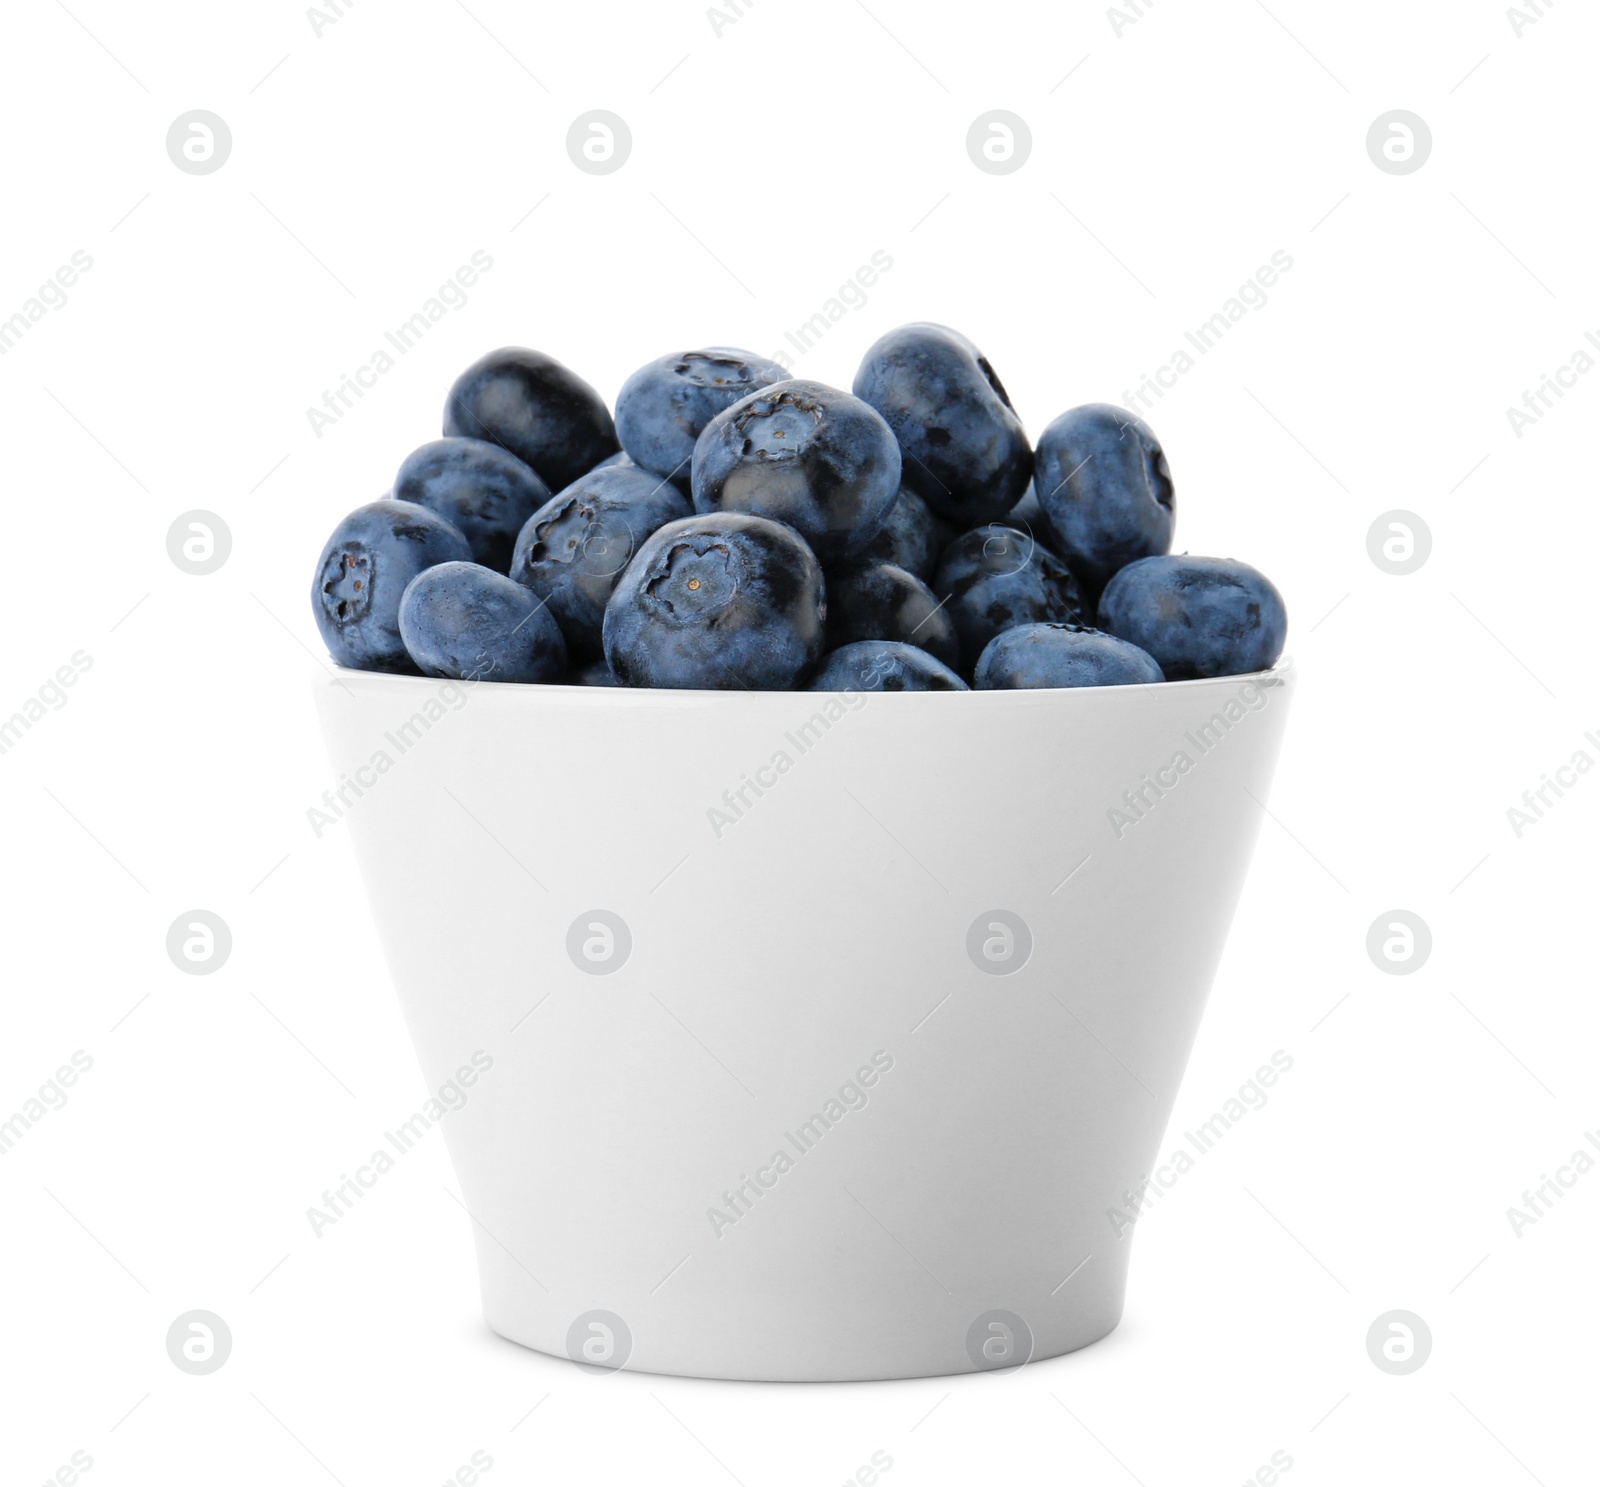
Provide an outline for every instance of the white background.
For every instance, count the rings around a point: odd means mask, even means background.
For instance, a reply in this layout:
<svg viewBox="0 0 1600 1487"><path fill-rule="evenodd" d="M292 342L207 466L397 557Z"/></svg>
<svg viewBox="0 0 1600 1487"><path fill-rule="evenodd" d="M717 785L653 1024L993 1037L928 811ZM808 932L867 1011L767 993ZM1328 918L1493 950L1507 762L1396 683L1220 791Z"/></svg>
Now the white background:
<svg viewBox="0 0 1600 1487"><path fill-rule="evenodd" d="M506 0L359 2L318 33L300 6L21 0L6 7L0 320L81 249L94 267L0 359L6 581L0 585L0 714L9 715L80 649L94 664L0 762L5 976L0 1119L82 1049L94 1068L0 1160L0 1468L33 1484L84 1450L93 1482L441 1483L482 1450L498 1479L837 1484L885 1450L892 1482L1242 1483L1282 1450L1291 1483L1593 1481L1598 1172L1518 1237L1505 1212L1599 1130L1590 844L1600 780L1589 774L1518 838L1505 812L1600 729L1594 662L1592 430L1600 376L1583 379L1519 438L1505 412L1600 327L1594 284L1594 14L1560 3L1518 34L1501 3L1158 2L1119 30L1100 5L755 4L718 33L698 3L521 8ZM876 1385L780 1387L588 1374L492 1337L479 1321L469 1229L437 1138L319 1240L304 1212L424 1096L342 832L313 837L304 812L331 783L307 695L321 657L305 596L315 553L342 512L383 492L404 453L432 436L452 376L490 346L527 343L564 359L610 399L630 369L670 348L720 341L770 354L878 249L894 267L797 368L846 387L864 347L898 322L933 318L969 333L1005 379L1031 433L1078 401L1119 400L1280 248L1293 270L1151 413L1178 482L1179 547L1252 561L1287 595L1302 686L1255 865L1172 1123L1176 1139L1281 1048L1294 1070L1138 1227L1126 1320L1106 1342L1016 1374ZM495 265L419 347L319 438L305 413L480 248ZM197 906L224 916L235 947L217 975L181 976L163 949L169 923ZM192 1307L225 1317L235 1342L222 1370L196 1379L167 1361L166 1327ZM570 121L596 107L628 120L634 153L614 175L583 175L565 153ZM1415 975L1381 975L1364 950L1369 924L1395 907L1423 916L1435 948ZM221 514L235 546L221 571L196 578L167 558L166 529L192 507ZM967 126L995 107L1028 121L1033 155L1012 175L985 175L966 156ZM234 148L215 174L180 173L164 150L169 124L197 107L227 120ZM1426 1319L1434 1348L1420 1371L1391 1377L1367 1358L1368 1325L1396 1307ZM1419 572L1396 578L1367 557L1367 528L1394 507L1422 515L1435 547ZM1434 149L1421 171L1387 175L1366 154L1368 125L1398 107L1428 121Z"/></svg>

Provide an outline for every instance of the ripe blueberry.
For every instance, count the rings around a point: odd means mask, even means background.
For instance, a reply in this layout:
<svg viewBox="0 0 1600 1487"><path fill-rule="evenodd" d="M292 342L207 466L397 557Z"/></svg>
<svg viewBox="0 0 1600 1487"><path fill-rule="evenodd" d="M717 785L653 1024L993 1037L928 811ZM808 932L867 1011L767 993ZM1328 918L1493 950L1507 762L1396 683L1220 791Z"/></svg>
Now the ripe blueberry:
<svg viewBox="0 0 1600 1487"><path fill-rule="evenodd" d="M470 562L449 562L429 568L413 578L404 591L399 610L399 628L409 654L425 675L468 680L533 683L560 681L566 669L566 646L545 602L503 574Z"/></svg>
<svg viewBox="0 0 1600 1487"><path fill-rule="evenodd" d="M480 439L442 438L420 446L402 464L393 484L393 497L422 505L454 524L468 540L475 562L503 573L507 571L516 537L529 516L547 501L551 493L533 470L503 447Z"/></svg>
<svg viewBox="0 0 1600 1487"><path fill-rule="evenodd" d="M806 690L821 692L874 691L881 692L969 690L967 684L956 672L918 647L895 641L868 640L851 643L828 654Z"/></svg>
<svg viewBox="0 0 1600 1487"><path fill-rule="evenodd" d="M624 448L639 466L672 479L687 490L690 482L690 467L696 440L713 417L758 388L786 380L788 373L777 364L736 348L712 347L665 355L634 372L623 385L616 402L616 427Z"/></svg>
<svg viewBox="0 0 1600 1487"><path fill-rule="evenodd" d="M904 480L923 498L934 513L964 529L1001 519L1024 494L1034 465L1024 428L992 367L969 340L951 329L930 323L914 323L887 333L869 349L854 379L853 392L882 413L897 438L904 456Z"/></svg>
<svg viewBox="0 0 1600 1487"><path fill-rule="evenodd" d="M626 685L721 690L779 690L793 687L822 653L825 609L822 571L814 554L792 529L777 522L736 512L696 515L661 527L645 542L620 579L605 612L604 653L616 677Z"/></svg>
<svg viewBox="0 0 1600 1487"><path fill-rule="evenodd" d="M455 526L419 504L384 498L355 509L338 524L319 556L311 596L318 628L335 662L354 669L415 674L417 669L405 647L398 627L398 611L405 588L417 574L439 563L471 560L470 544Z"/></svg>
<svg viewBox="0 0 1600 1487"><path fill-rule="evenodd" d="M1287 619L1283 599L1267 578L1254 568L1236 560L1185 556L1152 556L1127 565L1110 581L1099 603L1102 627L1149 652L1169 680L1242 674L1267 669L1279 658L1285 640Z"/></svg>
<svg viewBox="0 0 1600 1487"><path fill-rule="evenodd" d="M1038 498L1053 538L1052 545L1065 557L1086 588L1098 594L1123 565L1169 551L1174 527L1174 488L1164 452L1149 426L1134 414L1108 404L1092 404L1070 410L1056 418L1041 435L1036 452Z"/></svg>
<svg viewBox="0 0 1600 1487"><path fill-rule="evenodd" d="M902 479L897 498L879 530L857 557L860 563L883 562L898 566L925 582L932 582L941 552L958 533L948 523L933 515L925 503Z"/></svg>
<svg viewBox="0 0 1600 1487"><path fill-rule="evenodd" d="M1002 632L985 648L976 666L974 684L977 689L1048 688L1103 686L1161 682L1164 678L1159 665L1141 648L1102 632L1079 625L1044 622L1021 625Z"/></svg>
<svg viewBox="0 0 1600 1487"><path fill-rule="evenodd" d="M613 687L621 687L622 684L611 670L608 663L602 657L590 663L568 678L571 683L584 686Z"/></svg>
<svg viewBox="0 0 1600 1487"><path fill-rule="evenodd" d="M593 658L601 652L601 627L607 603L619 577L646 538L662 524L691 514L687 499L670 481L632 465L601 465L549 500L527 521L518 537L510 568L511 577L547 601L575 659Z"/></svg>
<svg viewBox="0 0 1600 1487"><path fill-rule="evenodd" d="M1038 496L1036 472L1022 497L1004 519L1004 524L1025 532L1055 550L1055 540L1046 523L1045 517Z"/></svg>
<svg viewBox="0 0 1600 1487"><path fill-rule="evenodd" d="M1083 601L1073 574L1061 560L1028 534L1000 524L989 524L961 535L947 548L940 561L933 592L944 599L958 635L963 656L975 660L996 635L1017 625L1043 621L1080 622L1084 617Z"/></svg>
<svg viewBox="0 0 1600 1487"><path fill-rule="evenodd" d="M537 473L551 490L561 490L619 448L610 412L591 386L553 358L536 351L515 347L491 351L463 372L449 390L442 427L445 435L484 439L507 448Z"/></svg>
<svg viewBox="0 0 1600 1487"><path fill-rule="evenodd" d="M823 563L832 564L855 557L878 532L896 498L901 474L899 449L888 427L875 411L850 394L813 381L791 380L758 390L717 414L706 426L695 447L691 470L695 509L700 512L737 511L787 523L805 538Z"/></svg>
<svg viewBox="0 0 1600 1487"><path fill-rule="evenodd" d="M903 569L886 563L846 568L829 575L826 644L831 650L864 640L900 641L918 647L952 669L960 665L960 649L954 623L926 584Z"/></svg>

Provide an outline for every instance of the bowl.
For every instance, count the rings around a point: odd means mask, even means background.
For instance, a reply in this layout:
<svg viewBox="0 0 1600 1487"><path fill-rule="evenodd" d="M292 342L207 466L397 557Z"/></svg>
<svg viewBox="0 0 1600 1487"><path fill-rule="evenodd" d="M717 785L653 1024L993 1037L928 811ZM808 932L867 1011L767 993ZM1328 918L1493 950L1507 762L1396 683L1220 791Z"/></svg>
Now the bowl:
<svg viewBox="0 0 1600 1487"><path fill-rule="evenodd" d="M473 1226L486 1322L500 1336L588 1367L746 1380L835 1381L931 1376L1015 1367L1092 1344L1119 1322L1133 1237L1128 1215L1156 1155L1225 941L1266 800L1295 678L1287 662L1266 673L1159 685L1062 690L892 694L726 693L469 683L338 670L315 687L335 781L312 827L352 838L380 940L432 1097L409 1130L441 1125Z"/></svg>

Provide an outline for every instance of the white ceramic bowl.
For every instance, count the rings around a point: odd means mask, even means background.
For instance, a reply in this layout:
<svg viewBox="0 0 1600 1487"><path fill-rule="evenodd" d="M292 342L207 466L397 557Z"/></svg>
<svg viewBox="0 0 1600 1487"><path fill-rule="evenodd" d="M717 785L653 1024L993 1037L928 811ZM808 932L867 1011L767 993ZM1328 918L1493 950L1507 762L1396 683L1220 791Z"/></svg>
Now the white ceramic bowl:
<svg viewBox="0 0 1600 1487"><path fill-rule="evenodd" d="M352 834L382 942L430 1088L447 1090L442 1123L475 1233L487 1323L505 1338L594 1366L748 1380L859 1380L957 1373L1050 1357L1101 1339L1120 1319L1132 1232L1113 1217L1151 1169L1223 946L1263 810L1292 691L1291 669L1249 677L1102 689L908 694L714 693L456 683L342 671L316 688L339 795L323 828Z"/></svg>

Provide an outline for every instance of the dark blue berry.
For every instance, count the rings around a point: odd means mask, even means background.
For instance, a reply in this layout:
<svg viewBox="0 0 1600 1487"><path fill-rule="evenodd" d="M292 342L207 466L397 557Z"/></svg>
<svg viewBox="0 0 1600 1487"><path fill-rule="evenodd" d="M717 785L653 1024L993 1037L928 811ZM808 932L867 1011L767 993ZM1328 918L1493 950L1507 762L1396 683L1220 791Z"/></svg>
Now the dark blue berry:
<svg viewBox="0 0 1600 1487"><path fill-rule="evenodd" d="M663 356L634 372L623 385L616 402L616 428L624 449L641 468L669 477L687 490L695 442L714 416L757 389L787 379L788 373L776 363L735 348L710 347Z"/></svg>
<svg viewBox="0 0 1600 1487"><path fill-rule="evenodd" d="M1047 526L1038 496L1037 471L1022 497L1004 519L1004 524L1025 532L1053 548L1054 539Z"/></svg>
<svg viewBox="0 0 1600 1487"><path fill-rule="evenodd" d="M611 687L619 687L623 685L611 670L608 664L602 657L590 663L568 678L571 683L584 686Z"/></svg>
<svg viewBox="0 0 1600 1487"><path fill-rule="evenodd" d="M892 429L904 455L904 481L920 495L934 513L963 529L1002 519L1024 494L1033 468L1033 457L1022 425L999 378L975 346L958 332L931 323L914 323L889 332L869 349L853 382L854 393L879 411Z"/></svg>
<svg viewBox="0 0 1600 1487"><path fill-rule="evenodd" d="M529 516L548 500L551 493L536 473L504 447L479 439L444 438L420 446L404 461L395 478L392 496L425 506L455 525L467 539L476 562L502 573L507 571L516 537Z"/></svg>
<svg viewBox="0 0 1600 1487"><path fill-rule="evenodd" d="M408 652L425 675L466 680L529 683L558 682L565 673L567 656L561 633L544 602L503 574L470 562L449 562L429 568L410 581L401 600L398 624Z"/></svg>
<svg viewBox="0 0 1600 1487"><path fill-rule="evenodd" d="M518 538L510 567L511 576L547 601L575 659L597 657L601 648L601 627L607 603L619 577L646 538L664 523L690 515L688 500L670 481L632 465L601 465L552 498L528 519Z"/></svg>
<svg viewBox="0 0 1600 1487"><path fill-rule="evenodd" d="M426 508L410 502L384 499L359 507L339 522L318 559L311 596L318 628L335 662L354 669L415 674L416 669L399 632L398 611L405 588L417 574L440 563L471 560L469 543L456 527Z"/></svg>
<svg viewBox="0 0 1600 1487"><path fill-rule="evenodd" d="M851 643L828 654L807 690L821 692L892 692L948 690L969 690L966 682L944 663L915 646L893 641L869 640Z"/></svg>
<svg viewBox="0 0 1600 1487"><path fill-rule="evenodd" d="M958 533L950 524L933 515L923 500L902 479L902 483L894 503L878 532L858 555L857 561L862 563L879 562L889 563L904 569L925 582L932 582L941 552Z"/></svg>
<svg viewBox="0 0 1600 1487"><path fill-rule="evenodd" d="M888 564L875 564L838 570L828 577L826 643L831 650L862 640L899 641L918 647L952 669L960 665L960 647L953 622L927 585L904 569Z"/></svg>
<svg viewBox="0 0 1600 1487"><path fill-rule="evenodd" d="M490 352L463 372L449 391L444 413L443 434L481 439L503 446L532 468L551 490L561 490L620 448L609 410L592 387L556 360L538 351L511 347Z"/></svg>
<svg viewBox="0 0 1600 1487"><path fill-rule="evenodd" d="M1099 603L1102 627L1149 652L1170 680L1242 674L1267 669L1280 657L1288 623L1283 599L1268 579L1253 567L1236 560L1185 556L1146 557L1121 569L1108 585Z"/></svg>
<svg viewBox="0 0 1600 1487"><path fill-rule="evenodd" d="M1091 404L1064 412L1043 431L1036 450L1036 482L1038 498L1053 538L1052 545L1064 556L1087 589L1097 594L1120 568L1135 560L1168 552L1174 527L1174 488L1164 452L1149 426L1134 414L1108 404Z"/></svg>
<svg viewBox="0 0 1600 1487"><path fill-rule="evenodd" d="M816 382L792 379L758 391L719 413L706 426L695 447L692 468L693 501L698 512L738 511L787 523L808 541L821 561L830 565L853 558L877 534L895 501L900 479L900 453L892 433L877 413L852 395Z"/></svg>
<svg viewBox="0 0 1600 1487"><path fill-rule="evenodd" d="M974 685L977 689L1058 688L1157 683L1164 679L1160 666L1141 648L1103 632L1078 625L1046 622L1021 625L1002 632L985 648L975 668Z"/></svg>
<svg viewBox="0 0 1600 1487"><path fill-rule="evenodd" d="M604 650L613 671L625 685L720 690L778 690L790 688L813 666L823 650L824 592L821 568L809 547L786 525L739 512L695 516L666 524L646 541L617 584L604 618Z"/></svg>
<svg viewBox="0 0 1600 1487"><path fill-rule="evenodd" d="M990 524L961 535L947 548L940 562L933 591L944 600L958 635L963 656L974 661L996 635L1017 625L1044 621L1079 622L1085 617L1082 597L1072 573L1061 560L1028 534L1000 524Z"/></svg>

